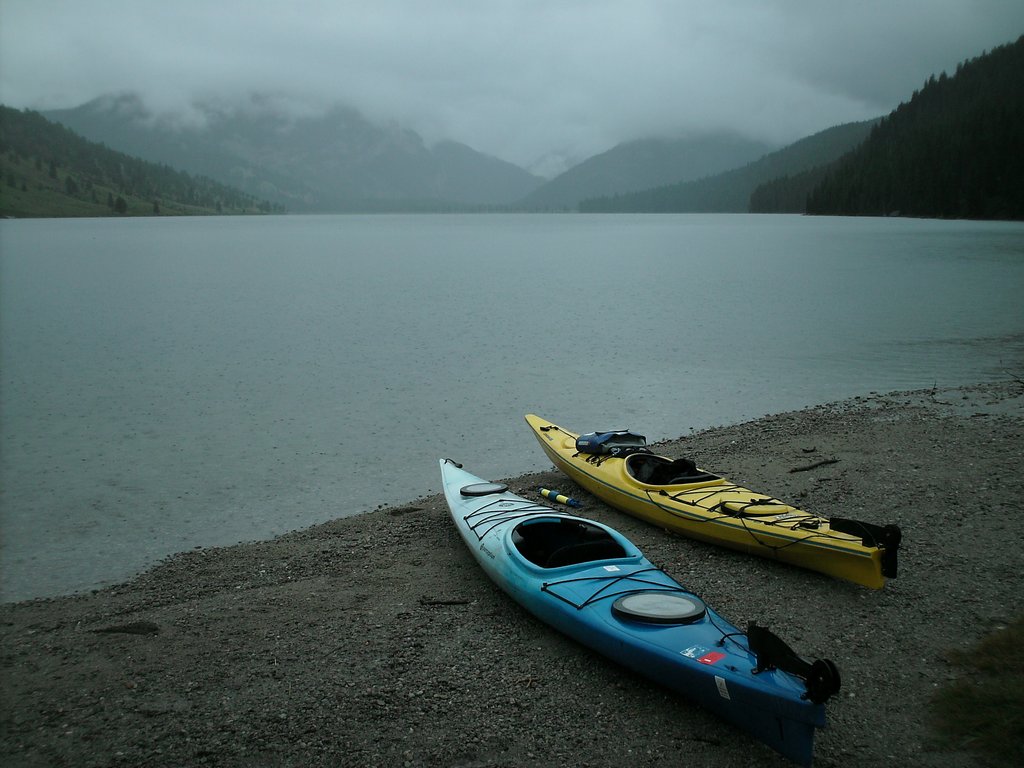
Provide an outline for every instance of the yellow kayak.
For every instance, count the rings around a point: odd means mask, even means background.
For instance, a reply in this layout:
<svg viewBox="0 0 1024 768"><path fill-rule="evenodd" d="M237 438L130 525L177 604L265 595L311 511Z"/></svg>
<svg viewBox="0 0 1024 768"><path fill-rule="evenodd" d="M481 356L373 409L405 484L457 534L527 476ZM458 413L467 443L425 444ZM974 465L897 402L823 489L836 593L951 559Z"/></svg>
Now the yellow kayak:
<svg viewBox="0 0 1024 768"><path fill-rule="evenodd" d="M817 516L703 470L687 459L672 459L654 454L634 441L631 447L609 453L591 452L586 435L578 448L579 435L530 413L525 418L551 462L581 487L615 508L674 533L807 568L873 588L882 588L887 578L896 578L900 529L894 525L881 526L852 520Z"/></svg>

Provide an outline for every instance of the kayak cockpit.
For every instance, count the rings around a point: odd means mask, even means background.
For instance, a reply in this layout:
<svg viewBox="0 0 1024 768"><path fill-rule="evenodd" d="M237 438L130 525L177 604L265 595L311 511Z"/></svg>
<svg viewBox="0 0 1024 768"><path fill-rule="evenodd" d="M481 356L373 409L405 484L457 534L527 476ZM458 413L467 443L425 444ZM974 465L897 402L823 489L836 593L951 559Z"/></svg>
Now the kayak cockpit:
<svg viewBox="0 0 1024 768"><path fill-rule="evenodd" d="M651 453L634 453L624 458L626 473L639 482L650 485L676 485L702 483L721 481L721 477L698 469L693 461L685 458L671 459Z"/></svg>
<svg viewBox="0 0 1024 768"><path fill-rule="evenodd" d="M602 527L578 519L566 518L546 518L538 520L527 520L514 527L511 535L513 545L525 559L540 567L551 568L609 559L624 558L630 555L622 545Z"/></svg>

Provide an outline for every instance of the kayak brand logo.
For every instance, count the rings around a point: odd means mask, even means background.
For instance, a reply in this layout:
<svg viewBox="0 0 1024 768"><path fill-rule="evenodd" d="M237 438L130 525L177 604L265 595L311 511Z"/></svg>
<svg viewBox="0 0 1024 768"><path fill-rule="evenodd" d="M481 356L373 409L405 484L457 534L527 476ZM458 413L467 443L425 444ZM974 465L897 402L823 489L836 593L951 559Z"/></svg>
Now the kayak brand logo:
<svg viewBox="0 0 1024 768"><path fill-rule="evenodd" d="M702 646L693 646L681 652L681 655L694 659L703 664L712 665L725 658L725 654L717 651L710 650Z"/></svg>

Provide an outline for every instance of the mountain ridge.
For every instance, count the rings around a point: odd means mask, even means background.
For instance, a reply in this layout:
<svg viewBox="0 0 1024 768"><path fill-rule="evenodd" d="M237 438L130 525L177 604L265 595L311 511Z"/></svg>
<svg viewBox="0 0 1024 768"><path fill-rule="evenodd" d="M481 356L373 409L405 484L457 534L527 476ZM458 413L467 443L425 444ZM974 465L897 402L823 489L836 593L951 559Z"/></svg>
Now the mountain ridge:
<svg viewBox="0 0 1024 768"><path fill-rule="evenodd" d="M800 173L835 161L863 141L880 118L871 120L849 123L826 129L761 157L745 165L703 178L620 195L584 199L580 204L580 212L749 212L751 194L762 184L787 175Z"/></svg>
<svg viewBox="0 0 1024 768"><path fill-rule="evenodd" d="M715 174L737 167L773 149L769 144L744 138L736 134L721 133L717 134L702 134L684 138L647 138L622 143L602 153L590 157L551 180L517 203L517 207L528 210L576 210L583 200L601 195L624 194L671 183L677 183Z"/></svg>
<svg viewBox="0 0 1024 768"><path fill-rule="evenodd" d="M96 99L76 108L43 112L47 118L64 125L88 139L101 142L138 157L214 178L288 207L294 212L341 212L355 210L426 210L451 206L503 206L518 200L545 181L514 165L450 141L429 148L417 133L396 125L376 126L351 107L336 105L322 114L293 117L255 99L249 110L224 110L197 104L198 121L174 124L161 121L148 110L136 94L122 94Z"/></svg>

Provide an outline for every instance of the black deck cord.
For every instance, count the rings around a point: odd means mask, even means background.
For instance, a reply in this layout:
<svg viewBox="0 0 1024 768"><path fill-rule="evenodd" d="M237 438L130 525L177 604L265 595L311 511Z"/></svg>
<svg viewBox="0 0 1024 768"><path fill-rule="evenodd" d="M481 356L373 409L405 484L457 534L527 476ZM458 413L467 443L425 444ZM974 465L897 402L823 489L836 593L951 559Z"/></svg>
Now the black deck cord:
<svg viewBox="0 0 1024 768"><path fill-rule="evenodd" d="M742 505L739 510L735 511L733 514L738 517L755 517L768 516L780 514L776 512L754 513L748 513L749 508L760 506L789 506L780 500L769 497L760 500L756 499L752 499L748 502ZM721 502L718 506L725 507L728 502ZM808 517L814 517L809 513L802 513Z"/></svg>
<svg viewBox="0 0 1024 768"><path fill-rule="evenodd" d="M787 530L794 531L803 526L805 530L814 531L811 535L780 546L772 546L761 541L746 525L745 518L757 519L761 515L745 515L744 510L748 507L776 504L790 506L775 498L768 497L762 500L752 500L737 512L730 511L722 512L716 517L693 518L693 522L715 522L727 517L739 519L758 544L773 549L781 549L811 538L841 540L840 537L829 535L834 532L860 537L863 545L883 550L882 574L893 579L896 573L896 554L902 539L901 529L896 525L881 526L845 518L826 518L800 510L804 517ZM661 489L658 494L667 496L679 504L698 506L694 502L679 497L693 491L686 491L672 495ZM724 490L741 488L734 484L718 487L696 500L699 502ZM817 531L818 522L813 528L808 527L808 522L813 520L829 523L830 533ZM651 497L653 491L647 490L646 494L651 502L661 510L670 514L678 514L673 510L665 507ZM707 510L712 511L725 508L725 501Z"/></svg>
<svg viewBox="0 0 1024 768"><path fill-rule="evenodd" d="M602 576L582 577L542 583L541 590L579 610L588 607L600 600L615 598L625 594L647 591L652 591L644 588L622 590L614 593L601 594L616 583L631 580L638 583L661 587L658 591L690 595L701 601L707 607L707 600L701 595L678 584L674 587L645 579L633 579L635 575L653 572L661 573L668 576L663 569L654 566L618 576ZM608 582L580 604L575 603L551 590L547 587L583 581ZM722 647L728 639L744 650L750 652L749 639L746 648L735 638L748 636L742 631L726 632L715 619L714 611L708 608L706 615L710 624L718 630L721 636L716 644Z"/></svg>
<svg viewBox="0 0 1024 768"><path fill-rule="evenodd" d="M717 522L723 519L736 519L740 521L744 529L758 545L774 551L780 550L806 541L811 536L800 539L795 538L785 544L775 545L767 543L758 537L757 533L748 527L746 516L730 511L720 512L715 516L702 517L698 516L689 518L692 522L699 523ZM724 503L706 510L695 503L681 499L662 490L657 493L667 496L678 503L696 507L702 511L713 512L723 507ZM653 491L646 491L649 501L667 514L679 515L676 511L659 504L652 496ZM790 532L794 529L784 529Z"/></svg>
<svg viewBox="0 0 1024 768"><path fill-rule="evenodd" d="M481 540L497 526L510 521L525 518L541 516L550 516L563 517L565 515L552 508L525 500L516 506L499 509L491 509L495 504L509 501L505 499L498 499L488 503L464 516L465 521L472 532ZM470 522L470 518L483 514L483 519ZM488 524L492 524L482 534L478 529Z"/></svg>
<svg viewBox="0 0 1024 768"><path fill-rule="evenodd" d="M673 495L662 489L658 493L668 496L674 500L683 503L694 505L710 497L728 490L747 490L734 483L731 482L719 485L694 488L686 491L681 491ZM683 501L682 496L696 493L707 489L708 492L699 497L694 501L689 500Z"/></svg>
<svg viewBox="0 0 1024 768"><path fill-rule="evenodd" d="M799 544L804 543L813 538L830 539L838 539L827 534L816 531L803 538L795 538L785 544L773 545L761 540L755 531L751 530L747 524L747 517L730 512L728 513L720 513L714 517L699 517L689 518L692 522L699 523L717 522L725 518L738 519L741 523L744 529L758 545L774 551L781 550ZM679 516L677 512L661 504L652 497L653 491L646 491L651 503L667 513ZM693 502L687 501L659 490L660 494L665 495L678 503L696 506ZM722 505L717 505L708 512L713 510ZM808 517L817 517L812 515L808 513ZM795 529L781 529L791 531Z"/></svg>
<svg viewBox="0 0 1024 768"><path fill-rule="evenodd" d="M664 573L662 570L652 565L652 567L640 569L629 573L625 573L614 576L609 575L590 576L567 579L542 583L541 589L575 608L580 610L602 599L607 599L632 592L645 590L626 590L622 592L603 594L606 590L621 582L630 581L662 588L655 591L682 592L698 596L679 585L675 587L646 579L635 578L640 574L651 573ZM553 586L588 581L603 583L603 585L581 603L578 604L548 589L549 586Z"/></svg>

